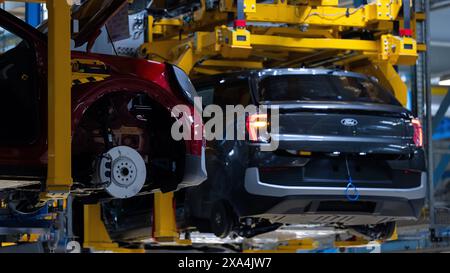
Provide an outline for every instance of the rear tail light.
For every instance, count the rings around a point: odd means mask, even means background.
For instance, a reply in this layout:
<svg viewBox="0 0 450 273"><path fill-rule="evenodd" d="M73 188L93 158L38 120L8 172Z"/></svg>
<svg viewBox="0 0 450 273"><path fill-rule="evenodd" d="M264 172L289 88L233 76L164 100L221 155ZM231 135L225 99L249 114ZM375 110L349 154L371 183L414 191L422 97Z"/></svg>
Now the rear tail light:
<svg viewBox="0 0 450 273"><path fill-rule="evenodd" d="M268 119L268 115L266 114L251 114L253 115L248 115L246 118L246 127L248 135L250 141L257 142L267 142L269 139L268 134L269 124Z"/></svg>
<svg viewBox="0 0 450 273"><path fill-rule="evenodd" d="M412 119L412 123L414 130L413 140L416 146L419 147L423 147L423 132L421 123L419 119Z"/></svg>
<svg viewBox="0 0 450 273"><path fill-rule="evenodd" d="M197 116L193 117L194 121L191 125L191 140L188 142L190 147L189 153L193 155L200 156L202 156L203 151L206 146L205 132L204 131L205 129L201 117ZM196 115L195 113L194 107L191 107L191 111Z"/></svg>
<svg viewBox="0 0 450 273"><path fill-rule="evenodd" d="M201 156L202 154L203 148L205 145L204 146L204 141L200 140L191 140L190 143L190 154L197 156Z"/></svg>

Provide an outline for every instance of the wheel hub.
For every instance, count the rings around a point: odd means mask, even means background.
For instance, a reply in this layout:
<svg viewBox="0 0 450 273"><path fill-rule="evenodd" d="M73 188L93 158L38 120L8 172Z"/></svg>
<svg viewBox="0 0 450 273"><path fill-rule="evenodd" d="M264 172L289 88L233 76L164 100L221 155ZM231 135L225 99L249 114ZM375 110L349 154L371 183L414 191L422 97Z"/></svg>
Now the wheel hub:
<svg viewBox="0 0 450 273"><path fill-rule="evenodd" d="M120 158L114 162L112 167L114 179L113 180L114 183L118 183L119 186L124 186L126 187L130 185L135 181L136 177L137 170L136 166L133 162L133 161L127 158Z"/></svg>

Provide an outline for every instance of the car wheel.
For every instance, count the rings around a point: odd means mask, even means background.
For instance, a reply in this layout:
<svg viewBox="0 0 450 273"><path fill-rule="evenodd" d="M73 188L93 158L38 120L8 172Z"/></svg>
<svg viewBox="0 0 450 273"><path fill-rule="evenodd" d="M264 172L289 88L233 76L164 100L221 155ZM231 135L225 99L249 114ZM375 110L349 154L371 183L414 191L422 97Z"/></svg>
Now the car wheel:
<svg viewBox="0 0 450 273"><path fill-rule="evenodd" d="M351 232L361 236L365 237L370 240L376 240L383 241L387 240L393 236L395 230L396 224L395 222L387 222L387 223L372 225L359 226L351 227Z"/></svg>
<svg viewBox="0 0 450 273"><path fill-rule="evenodd" d="M175 141L170 136L173 119L167 109L145 96L137 95L133 93L123 93L119 93L107 96L94 103L84 114L75 131L72 143L72 156L74 184L78 196L89 197L96 199L113 197L114 198L130 198L141 192L159 189L163 192L171 191L176 189L184 174L185 145L183 141Z"/></svg>
<svg viewBox="0 0 450 273"><path fill-rule="evenodd" d="M211 210L211 214L210 218L211 228L212 232L219 238L224 238L228 236L233 229L234 225L233 213L229 207L222 201L217 201L213 206Z"/></svg>
<svg viewBox="0 0 450 273"><path fill-rule="evenodd" d="M389 223L382 224L382 231L380 235L378 240L383 240L381 241L389 240L394 234L396 227L396 223L394 222L387 222Z"/></svg>

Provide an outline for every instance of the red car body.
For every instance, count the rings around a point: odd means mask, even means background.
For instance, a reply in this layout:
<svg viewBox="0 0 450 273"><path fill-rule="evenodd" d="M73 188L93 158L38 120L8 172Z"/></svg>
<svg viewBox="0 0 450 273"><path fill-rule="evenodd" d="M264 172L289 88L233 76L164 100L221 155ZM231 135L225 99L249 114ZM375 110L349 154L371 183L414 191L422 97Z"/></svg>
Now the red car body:
<svg viewBox="0 0 450 273"><path fill-rule="evenodd" d="M93 60L103 63L108 71L107 77L99 81L76 85L72 89L72 137L86 113L97 102L103 98L117 94L145 94L154 102L163 108L169 113L173 107L180 104L189 105L193 110L193 103L185 96L176 83L177 79L172 75L173 65L145 60L81 52L72 52L72 59L82 60ZM0 143L0 175L4 178L14 178L18 176L44 180L47 160L47 36L5 11L0 9L0 26L28 42L34 50L35 60L30 60L30 64L33 68L36 97L38 101L39 114L39 128L37 136L28 144ZM184 175L179 184L178 188L186 186L197 185L206 179L204 156L204 140L185 140L185 161ZM189 113L185 113L182 118L189 118ZM0 59L7 53L0 55Z"/></svg>

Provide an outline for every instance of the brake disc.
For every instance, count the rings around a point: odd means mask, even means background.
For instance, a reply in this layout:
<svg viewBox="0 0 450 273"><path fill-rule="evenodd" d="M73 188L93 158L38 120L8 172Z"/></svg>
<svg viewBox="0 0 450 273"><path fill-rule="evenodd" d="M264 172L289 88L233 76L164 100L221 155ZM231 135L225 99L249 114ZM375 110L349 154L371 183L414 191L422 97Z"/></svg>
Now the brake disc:
<svg viewBox="0 0 450 273"><path fill-rule="evenodd" d="M145 183L147 172L145 162L141 155L135 150L126 146L118 146L111 149L103 155L97 167L97 171L98 179L97 183L101 183L105 185L105 190L112 196L118 198L129 198L135 196L142 188Z"/></svg>

